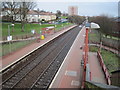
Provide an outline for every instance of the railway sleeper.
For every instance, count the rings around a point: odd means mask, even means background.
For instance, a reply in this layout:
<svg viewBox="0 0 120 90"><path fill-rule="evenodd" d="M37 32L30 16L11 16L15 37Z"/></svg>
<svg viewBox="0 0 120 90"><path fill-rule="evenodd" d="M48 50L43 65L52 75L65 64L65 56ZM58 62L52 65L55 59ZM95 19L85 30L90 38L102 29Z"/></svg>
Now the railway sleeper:
<svg viewBox="0 0 120 90"><path fill-rule="evenodd" d="M6 82L6 84L7 86L12 85L14 84L11 82Z"/></svg>

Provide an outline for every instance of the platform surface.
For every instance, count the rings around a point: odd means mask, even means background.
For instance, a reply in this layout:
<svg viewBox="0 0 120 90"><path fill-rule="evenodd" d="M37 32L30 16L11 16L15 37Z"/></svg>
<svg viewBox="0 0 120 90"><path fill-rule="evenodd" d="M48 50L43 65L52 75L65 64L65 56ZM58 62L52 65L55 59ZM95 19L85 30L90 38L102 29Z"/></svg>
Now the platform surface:
<svg viewBox="0 0 120 90"><path fill-rule="evenodd" d="M64 60L64 61L61 66L54 79L49 88L80 88L81 84L82 74L83 67L82 69L81 62L83 54L83 49L80 49L81 46L84 46L85 30L85 27L83 27L77 36L67 55L65 59Z"/></svg>
<svg viewBox="0 0 120 90"><path fill-rule="evenodd" d="M99 61L97 57L97 53L91 52L89 52L88 58L88 62L90 66L91 77L91 81L97 82L100 83L107 84L104 74L100 65Z"/></svg>

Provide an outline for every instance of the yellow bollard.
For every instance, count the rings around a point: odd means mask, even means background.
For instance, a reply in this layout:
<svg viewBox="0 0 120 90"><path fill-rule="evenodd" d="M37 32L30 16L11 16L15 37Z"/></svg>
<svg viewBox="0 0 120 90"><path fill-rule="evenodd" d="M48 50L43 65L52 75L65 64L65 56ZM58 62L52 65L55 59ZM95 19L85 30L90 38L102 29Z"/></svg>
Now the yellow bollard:
<svg viewBox="0 0 120 90"><path fill-rule="evenodd" d="M41 40L44 40L45 36L44 38L44 35L41 35Z"/></svg>

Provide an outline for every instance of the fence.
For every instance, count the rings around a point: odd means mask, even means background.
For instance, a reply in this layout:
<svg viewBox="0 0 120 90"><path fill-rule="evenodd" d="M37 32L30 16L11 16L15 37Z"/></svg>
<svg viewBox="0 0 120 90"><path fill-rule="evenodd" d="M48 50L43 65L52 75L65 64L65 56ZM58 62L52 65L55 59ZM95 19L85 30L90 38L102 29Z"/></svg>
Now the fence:
<svg viewBox="0 0 120 90"><path fill-rule="evenodd" d="M85 83L85 87L87 87L83 90L119 90L120 88L116 86L108 85L104 84L91 81L86 81Z"/></svg>
<svg viewBox="0 0 120 90"><path fill-rule="evenodd" d="M119 44L120 40L120 39L116 40L118 39L114 39L103 37L101 37L102 44L109 47L116 49L120 51L120 42ZM92 30L89 34L89 43L100 43L100 35L98 31L94 30Z"/></svg>
<svg viewBox="0 0 120 90"><path fill-rule="evenodd" d="M10 42L5 44L1 44L2 46L2 54L0 55L4 56L8 54L10 54L15 51L23 47L24 47L29 44L34 42L36 40L27 40L25 41L20 41L14 42L10 41Z"/></svg>
<svg viewBox="0 0 120 90"><path fill-rule="evenodd" d="M99 51L98 50L97 55L98 59L101 67L104 73L105 77L106 80L108 85L110 85L111 84L110 75L105 65L101 55Z"/></svg>
<svg viewBox="0 0 120 90"><path fill-rule="evenodd" d="M104 46L106 45L101 45L101 49L102 48L115 54L120 57L120 54L118 50L116 49L114 49L110 47ZM95 42L91 44L88 45L91 46L100 47L100 44L99 43L95 43Z"/></svg>
<svg viewBox="0 0 120 90"><path fill-rule="evenodd" d="M25 39L29 38L34 37L34 34L26 34L22 35L16 35L12 36L12 39L15 40L21 39ZM1 40L6 41L7 39L7 37L5 36L1 38L3 39Z"/></svg>

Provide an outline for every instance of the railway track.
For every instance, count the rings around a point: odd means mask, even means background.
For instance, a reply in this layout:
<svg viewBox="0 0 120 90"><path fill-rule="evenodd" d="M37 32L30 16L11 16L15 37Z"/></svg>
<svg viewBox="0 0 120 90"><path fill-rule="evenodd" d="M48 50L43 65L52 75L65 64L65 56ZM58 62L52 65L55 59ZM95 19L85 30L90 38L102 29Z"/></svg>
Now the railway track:
<svg viewBox="0 0 120 90"><path fill-rule="evenodd" d="M55 74L59 68L66 55L70 48L75 38L80 30L81 29L77 27L60 36L56 39L52 41L47 45L43 46L44 47L40 49L34 54L32 55L35 57L32 57L30 54L28 62L26 64L19 68L19 70L15 71L14 72L14 73L9 76L11 77L6 78L2 84L3 89L8 88L32 88L30 89L39 88L48 88L49 85L55 75ZM31 56L32 58L30 58Z"/></svg>

